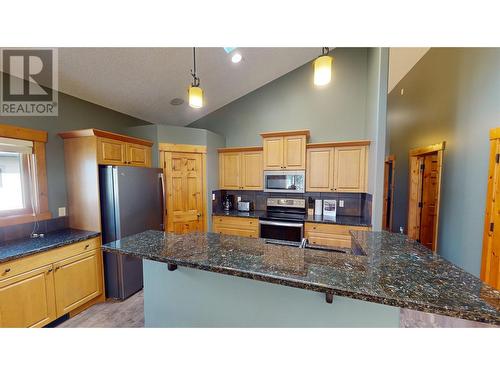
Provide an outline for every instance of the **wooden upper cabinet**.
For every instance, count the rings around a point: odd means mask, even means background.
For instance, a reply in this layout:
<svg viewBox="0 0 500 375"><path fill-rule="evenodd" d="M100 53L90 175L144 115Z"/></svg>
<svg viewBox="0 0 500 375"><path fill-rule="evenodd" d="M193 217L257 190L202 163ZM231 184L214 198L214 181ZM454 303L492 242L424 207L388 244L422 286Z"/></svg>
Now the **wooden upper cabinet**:
<svg viewBox="0 0 500 375"><path fill-rule="evenodd" d="M241 189L242 186L241 181L241 152L224 152L219 154L219 184L221 189L227 189L234 190Z"/></svg>
<svg viewBox="0 0 500 375"><path fill-rule="evenodd" d="M233 190L263 190L263 156L261 147L246 147L244 148L233 148L219 149L219 188Z"/></svg>
<svg viewBox="0 0 500 375"><path fill-rule="evenodd" d="M283 153L284 147L284 137L271 137L263 139L264 161L264 170L274 170L283 169L284 162L284 157Z"/></svg>
<svg viewBox="0 0 500 375"><path fill-rule="evenodd" d="M307 152L306 185L306 190L312 192L319 192L334 191L333 180L334 154L334 148L318 148L316 149L308 149Z"/></svg>
<svg viewBox="0 0 500 375"><path fill-rule="evenodd" d="M334 164L334 190L338 192L366 192L367 188L367 181L366 177L367 173L367 165L366 160L367 150L366 146L350 146L346 147L335 147Z"/></svg>
<svg viewBox="0 0 500 375"><path fill-rule="evenodd" d="M367 192L367 165L369 141L353 141L351 142L341 142L327 143L309 144L307 150L306 187L306 191L315 192Z"/></svg>
<svg viewBox="0 0 500 375"><path fill-rule="evenodd" d="M306 168L306 144L307 140L305 135L299 135L297 136L285 136L283 141L284 145L284 169L295 169L302 170Z"/></svg>
<svg viewBox="0 0 500 375"><path fill-rule="evenodd" d="M97 143L96 156L97 163L107 165L123 165L151 167L151 150L152 142L142 139L109 132L97 129L84 129L60 133L59 134L63 139L67 139L89 137L94 137Z"/></svg>
<svg viewBox="0 0 500 375"><path fill-rule="evenodd" d="M126 164L126 144L122 142L111 139L101 138L97 138L97 156L99 164L122 165Z"/></svg>
<svg viewBox="0 0 500 375"><path fill-rule="evenodd" d="M306 168L306 147L307 139L309 136L309 130L299 130L295 131L262 133L263 141L263 150L264 170L280 170L284 169L297 170L302 170Z"/></svg>
<svg viewBox="0 0 500 375"><path fill-rule="evenodd" d="M263 158L262 151L249 151L247 152L242 152L241 184L244 190L263 190Z"/></svg>

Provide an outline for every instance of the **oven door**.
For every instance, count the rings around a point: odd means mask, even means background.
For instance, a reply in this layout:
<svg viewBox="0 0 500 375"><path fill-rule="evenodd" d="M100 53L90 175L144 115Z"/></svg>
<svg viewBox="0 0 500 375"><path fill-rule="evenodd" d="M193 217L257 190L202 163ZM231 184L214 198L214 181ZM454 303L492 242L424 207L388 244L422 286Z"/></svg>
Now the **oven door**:
<svg viewBox="0 0 500 375"><path fill-rule="evenodd" d="M305 193L305 171L264 171L264 191L267 192L295 193Z"/></svg>
<svg viewBox="0 0 500 375"><path fill-rule="evenodd" d="M303 237L304 231L304 222L284 222L280 221L260 220L260 238L283 240L288 241L301 242Z"/></svg>

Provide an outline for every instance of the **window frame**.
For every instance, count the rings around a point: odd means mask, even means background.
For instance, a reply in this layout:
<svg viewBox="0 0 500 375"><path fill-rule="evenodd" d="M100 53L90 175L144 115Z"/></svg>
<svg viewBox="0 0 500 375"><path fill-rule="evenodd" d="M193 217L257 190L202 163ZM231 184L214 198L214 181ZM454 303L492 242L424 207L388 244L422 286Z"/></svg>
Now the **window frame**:
<svg viewBox="0 0 500 375"><path fill-rule="evenodd" d="M33 153L36 157L37 177L37 187L38 195L37 199L39 203L39 214L34 214L30 209L29 213L16 211L10 214L0 216L0 227L33 222L36 221L50 219L51 214L48 208L48 204L46 164L45 145L48 139L48 133L45 131L26 128L4 124L0 124L0 137L24 140L33 142Z"/></svg>

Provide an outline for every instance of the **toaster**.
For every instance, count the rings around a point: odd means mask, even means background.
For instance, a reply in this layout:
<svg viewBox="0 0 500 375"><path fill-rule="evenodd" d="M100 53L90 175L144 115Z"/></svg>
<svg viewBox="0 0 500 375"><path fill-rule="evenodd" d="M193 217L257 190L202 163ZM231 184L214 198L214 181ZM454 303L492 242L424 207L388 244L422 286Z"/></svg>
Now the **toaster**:
<svg viewBox="0 0 500 375"><path fill-rule="evenodd" d="M245 211L247 212L253 210L253 202L249 201L239 201L238 204L238 211Z"/></svg>

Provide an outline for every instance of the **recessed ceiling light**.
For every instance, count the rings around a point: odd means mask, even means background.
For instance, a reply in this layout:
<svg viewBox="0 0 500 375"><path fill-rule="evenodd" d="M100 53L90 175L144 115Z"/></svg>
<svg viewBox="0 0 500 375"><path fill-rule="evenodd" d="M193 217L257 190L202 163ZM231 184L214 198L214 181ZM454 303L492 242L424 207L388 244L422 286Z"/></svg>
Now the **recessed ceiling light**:
<svg viewBox="0 0 500 375"><path fill-rule="evenodd" d="M175 106L182 105L184 102L185 101L181 98L175 98L170 101L170 104Z"/></svg>
<svg viewBox="0 0 500 375"><path fill-rule="evenodd" d="M239 63L242 59L242 55L240 53L236 52L232 55L231 60L234 63Z"/></svg>

